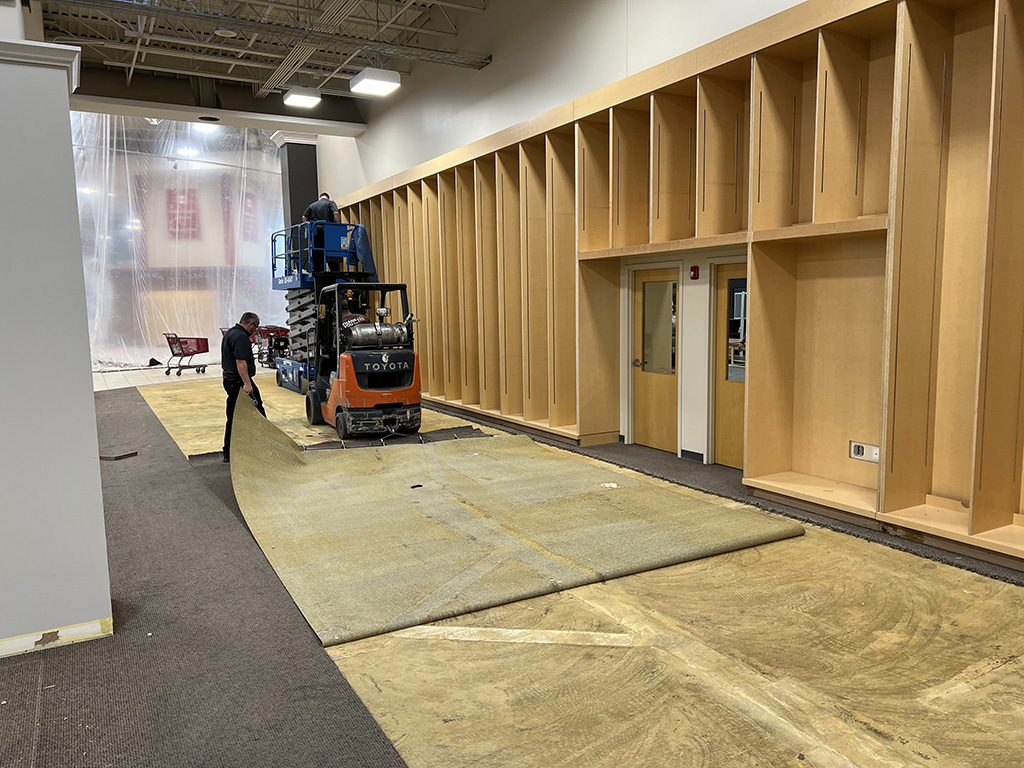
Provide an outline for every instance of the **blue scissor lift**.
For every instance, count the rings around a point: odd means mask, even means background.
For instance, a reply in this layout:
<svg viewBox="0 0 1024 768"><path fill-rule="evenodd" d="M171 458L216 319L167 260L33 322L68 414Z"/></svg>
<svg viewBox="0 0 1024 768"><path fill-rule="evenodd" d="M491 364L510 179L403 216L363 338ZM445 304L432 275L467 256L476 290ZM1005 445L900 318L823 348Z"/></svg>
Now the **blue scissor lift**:
<svg viewBox="0 0 1024 768"><path fill-rule="evenodd" d="M376 271L368 248L357 249L360 225L314 221L298 224L274 233L271 237L272 265L272 286L274 290L310 289L314 305L323 288L335 283L346 282L364 282L376 280ZM312 361L280 357L276 359L278 385L304 394L305 385L315 374Z"/></svg>

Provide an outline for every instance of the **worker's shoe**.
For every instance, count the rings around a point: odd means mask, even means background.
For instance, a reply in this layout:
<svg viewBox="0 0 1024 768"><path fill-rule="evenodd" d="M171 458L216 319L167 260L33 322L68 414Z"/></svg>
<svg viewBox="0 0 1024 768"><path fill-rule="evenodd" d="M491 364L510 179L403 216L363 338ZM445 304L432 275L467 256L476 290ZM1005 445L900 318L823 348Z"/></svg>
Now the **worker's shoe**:
<svg viewBox="0 0 1024 768"><path fill-rule="evenodd" d="M226 453L222 453L222 459L223 463L228 463L230 462L229 455Z"/></svg>

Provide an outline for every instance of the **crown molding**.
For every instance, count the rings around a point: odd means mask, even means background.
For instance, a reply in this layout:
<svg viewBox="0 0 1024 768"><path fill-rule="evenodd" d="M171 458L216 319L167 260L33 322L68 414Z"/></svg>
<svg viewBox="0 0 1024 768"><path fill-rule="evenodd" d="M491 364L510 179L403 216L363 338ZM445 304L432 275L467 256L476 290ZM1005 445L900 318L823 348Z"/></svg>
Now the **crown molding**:
<svg viewBox="0 0 1024 768"><path fill-rule="evenodd" d="M11 63L31 66L61 68L65 69L67 73L69 94L74 92L79 86L81 55L81 49L77 47L21 40L0 39L0 63Z"/></svg>

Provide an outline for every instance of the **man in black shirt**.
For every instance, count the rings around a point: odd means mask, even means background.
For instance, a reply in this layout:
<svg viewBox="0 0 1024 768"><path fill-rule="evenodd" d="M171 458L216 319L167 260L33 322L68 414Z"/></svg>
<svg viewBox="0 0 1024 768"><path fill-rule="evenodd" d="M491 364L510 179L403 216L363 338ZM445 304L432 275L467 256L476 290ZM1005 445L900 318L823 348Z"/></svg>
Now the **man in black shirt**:
<svg viewBox="0 0 1024 768"><path fill-rule="evenodd" d="M226 414L227 418L223 450L223 462L230 462L230 448L233 414L239 392L243 391L253 399L260 413L266 416L260 393L254 381L256 367L250 338L260 324L259 318L255 313L245 312L238 323L225 333L221 343L223 386L227 394Z"/></svg>
<svg viewBox="0 0 1024 768"><path fill-rule="evenodd" d="M305 211L302 217L303 222L320 222L341 223L339 207L330 199L329 193L322 192L318 200L310 204ZM313 225L312 244L314 263L313 271L326 271L325 254L324 248L325 238L324 225Z"/></svg>
<svg viewBox="0 0 1024 768"><path fill-rule="evenodd" d="M340 223L340 212L338 206L330 198L328 193L322 192L318 200L310 204L305 211L302 217L303 222L310 221L323 221L336 223Z"/></svg>

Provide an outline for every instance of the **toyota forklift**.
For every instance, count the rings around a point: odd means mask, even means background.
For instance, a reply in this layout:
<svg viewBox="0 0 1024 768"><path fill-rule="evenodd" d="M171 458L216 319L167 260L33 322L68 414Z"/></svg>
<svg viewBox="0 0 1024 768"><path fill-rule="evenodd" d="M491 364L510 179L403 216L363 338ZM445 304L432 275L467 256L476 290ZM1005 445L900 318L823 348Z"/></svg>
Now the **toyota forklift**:
<svg viewBox="0 0 1024 768"><path fill-rule="evenodd" d="M311 425L333 423L341 440L360 436L418 432L421 422L420 369L414 347L414 325L405 284L379 282L365 233L358 225L317 221L302 223L271 235L273 289L287 291L292 355L277 359L278 385L306 395L306 419Z"/></svg>
<svg viewBox="0 0 1024 768"><path fill-rule="evenodd" d="M396 283L359 282L340 281L322 288L319 297L312 355L314 371L306 395L306 417L310 424L333 423L341 440L360 436L418 432L421 423L420 374L418 359L413 347L413 318L409 310L406 285ZM392 307L401 312L401 320L389 323Z"/></svg>

